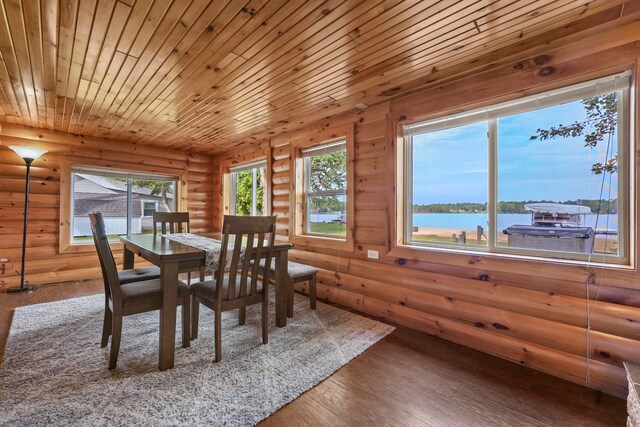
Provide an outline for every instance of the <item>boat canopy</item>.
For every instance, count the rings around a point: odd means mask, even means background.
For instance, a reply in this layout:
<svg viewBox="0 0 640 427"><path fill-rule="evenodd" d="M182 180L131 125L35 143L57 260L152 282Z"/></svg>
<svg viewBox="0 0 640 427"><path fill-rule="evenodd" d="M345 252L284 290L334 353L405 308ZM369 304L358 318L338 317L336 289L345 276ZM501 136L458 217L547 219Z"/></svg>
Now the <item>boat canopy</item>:
<svg viewBox="0 0 640 427"><path fill-rule="evenodd" d="M529 204L525 204L524 208L528 211L536 213L563 214L590 214L591 210L588 206L576 205L571 205L555 203L533 203Z"/></svg>

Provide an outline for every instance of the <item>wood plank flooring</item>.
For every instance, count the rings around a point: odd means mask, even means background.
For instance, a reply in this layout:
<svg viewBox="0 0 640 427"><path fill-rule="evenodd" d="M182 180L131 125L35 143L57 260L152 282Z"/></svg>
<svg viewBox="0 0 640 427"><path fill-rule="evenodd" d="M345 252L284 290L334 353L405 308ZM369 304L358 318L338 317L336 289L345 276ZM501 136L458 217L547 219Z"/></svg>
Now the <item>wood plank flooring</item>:
<svg viewBox="0 0 640 427"><path fill-rule="evenodd" d="M321 383L278 411L262 422L261 426L295 425L300 426L472 426L624 426L626 422L626 402L622 400L425 334L398 326L396 331L369 349ZM59 286L44 287L30 294L0 294L0 358L3 354L14 308L20 306L93 294L102 292L102 284L98 281L87 281Z"/></svg>

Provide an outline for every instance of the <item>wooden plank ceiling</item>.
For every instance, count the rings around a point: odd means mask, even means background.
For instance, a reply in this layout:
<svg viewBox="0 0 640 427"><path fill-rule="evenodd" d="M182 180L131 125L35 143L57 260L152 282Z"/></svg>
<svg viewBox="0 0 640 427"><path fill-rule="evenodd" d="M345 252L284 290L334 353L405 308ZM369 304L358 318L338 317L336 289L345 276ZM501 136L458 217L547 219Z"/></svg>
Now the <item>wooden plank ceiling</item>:
<svg viewBox="0 0 640 427"><path fill-rule="evenodd" d="M214 154L246 142L268 139L270 135L333 115L356 110L358 103L371 105L469 68L470 64L553 34L565 35L586 27L619 19L630 0L436 0L420 1L380 0L211 0L3 0L0 12L0 121L11 123Z"/></svg>

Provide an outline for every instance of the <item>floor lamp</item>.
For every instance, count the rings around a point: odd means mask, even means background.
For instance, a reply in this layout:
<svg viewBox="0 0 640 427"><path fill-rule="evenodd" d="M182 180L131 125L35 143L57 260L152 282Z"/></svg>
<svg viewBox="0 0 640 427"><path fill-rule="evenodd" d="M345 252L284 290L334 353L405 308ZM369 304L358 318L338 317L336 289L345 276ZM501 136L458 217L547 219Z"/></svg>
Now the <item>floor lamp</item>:
<svg viewBox="0 0 640 427"><path fill-rule="evenodd" d="M19 287L8 288L7 292L11 293L31 291L37 288L34 286L25 286L25 265L26 245L28 218L29 188L31 163L47 151L36 147L14 146L8 147L18 154L26 163L26 173L25 196L24 211L23 234L22 248L21 271L21 282Z"/></svg>

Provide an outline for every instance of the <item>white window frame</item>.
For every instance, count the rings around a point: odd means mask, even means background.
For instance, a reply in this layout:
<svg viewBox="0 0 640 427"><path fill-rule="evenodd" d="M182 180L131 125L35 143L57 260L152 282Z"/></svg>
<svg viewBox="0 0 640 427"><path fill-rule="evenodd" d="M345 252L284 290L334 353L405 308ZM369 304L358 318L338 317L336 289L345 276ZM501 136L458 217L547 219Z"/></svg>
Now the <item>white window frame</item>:
<svg viewBox="0 0 640 427"><path fill-rule="evenodd" d="M635 205L632 179L633 171L630 137L633 133L632 111L633 107L631 88L631 72L625 72L515 100L440 118L402 125L402 131L401 164L402 202L402 213L399 217L398 231L400 235L399 246L449 250L462 253L478 252L483 254L520 255L533 258L574 260L579 262L590 261L608 263L616 265L629 265L633 249L629 244L634 241L635 231L630 223L631 207ZM619 254L615 256L595 254L586 254L497 246L497 231L498 155L497 122L500 118L559 104L578 100L614 91L619 94L618 129L617 137L618 153L618 246ZM412 189L413 185L413 135L422 134L484 121L488 122L488 213L488 243L486 247L477 247L469 248L458 245L434 242L412 241L413 199Z"/></svg>
<svg viewBox="0 0 640 427"><path fill-rule="evenodd" d="M314 147L301 150L301 155L304 159L303 167L304 183L304 196L305 210L304 235L317 236L331 238L338 240L346 241L346 236L316 233L310 232L311 216L311 212L310 205L312 197L331 196L344 196L346 204L347 194L346 176L347 172L347 165L345 162L345 187L340 189L320 191L313 191L311 188L311 159L315 156L341 151L345 151L345 159L347 154L347 144L345 139ZM347 214L345 209L345 216Z"/></svg>
<svg viewBox="0 0 640 427"><path fill-rule="evenodd" d="M257 216L257 190L258 186L257 175L257 170L263 167L265 176L267 176L267 164L266 160L260 160L260 161L248 163L241 165L229 168L230 182L230 192L229 211L231 215L236 215L237 180L237 173L250 170L252 171L252 209L251 216ZM263 211L262 215L268 215L267 211L267 207L263 201ZM263 187L263 195L268 195L268 189Z"/></svg>

